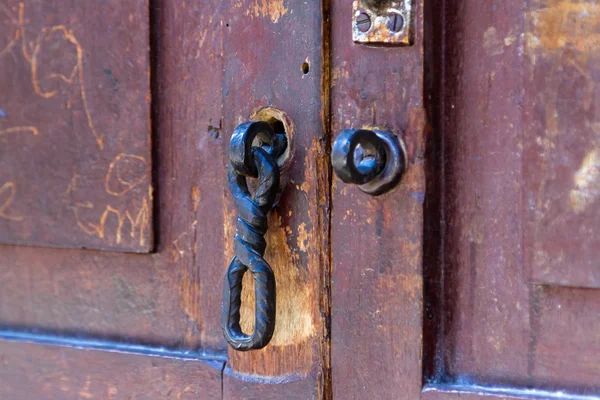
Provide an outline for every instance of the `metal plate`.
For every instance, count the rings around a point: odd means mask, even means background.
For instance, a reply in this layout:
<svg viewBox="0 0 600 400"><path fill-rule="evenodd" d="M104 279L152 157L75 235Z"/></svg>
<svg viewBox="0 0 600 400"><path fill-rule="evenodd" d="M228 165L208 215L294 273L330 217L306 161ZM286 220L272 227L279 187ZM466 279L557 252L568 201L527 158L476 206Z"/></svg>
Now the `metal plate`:
<svg viewBox="0 0 600 400"><path fill-rule="evenodd" d="M353 3L353 41L357 43L375 45L402 46L409 46L413 44L414 26L413 9L412 0L391 1L378 3L385 3L380 9L376 10L369 6L374 1L356 0Z"/></svg>

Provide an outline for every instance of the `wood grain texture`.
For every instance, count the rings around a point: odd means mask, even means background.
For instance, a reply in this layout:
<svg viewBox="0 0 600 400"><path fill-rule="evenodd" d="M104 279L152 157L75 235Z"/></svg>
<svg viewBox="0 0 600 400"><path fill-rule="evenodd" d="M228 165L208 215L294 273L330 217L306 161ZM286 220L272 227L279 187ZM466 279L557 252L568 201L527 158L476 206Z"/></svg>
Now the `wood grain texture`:
<svg viewBox="0 0 600 400"><path fill-rule="evenodd" d="M273 105L287 112L293 123L294 160L287 172L288 187L276 211L270 217L267 258L276 269L278 284L278 330L269 349L253 354L231 354L231 371L224 383L226 398L249 397L278 398L291 393L298 398L326 398L325 322L328 317L324 288L328 275L329 250L327 240L330 184L327 129L323 95L322 5L276 2L268 6L250 1L248 7L216 0L200 4L184 1L155 4L151 10L152 46L154 198L157 229L155 254L139 255L77 250L0 246L0 319L2 326L41 330L70 335L80 335L220 354L226 349L219 323L223 273L231 251L233 212L225 184L226 148L231 130L260 106ZM44 384L49 367L25 355L29 345L18 345L9 359L29 369L30 381L18 380L9 388L18 395L28 385L45 398L60 397L60 386ZM110 355L75 350L51 349L42 351L43 360L64 359L64 375L76 369L73 388L86 385L88 370L81 365ZM164 398L162 389L180 385L173 372L164 372L164 382L149 375L143 379L149 398ZM197 385L213 380L199 373L192 389L165 394L198 397ZM121 355L123 366L144 365L153 361L139 356ZM258 46L248 46L248 30L254 31ZM110 371L103 365L93 374L110 377ZM302 26L301 34L290 34L289 26ZM118 392L138 396L138 385L127 391ZM89 392L96 396L107 387L101 386ZM114 369L126 381L132 379Z"/></svg>
<svg viewBox="0 0 600 400"><path fill-rule="evenodd" d="M524 129L527 133L523 136L524 156L524 200L526 207L526 256L533 280L543 284L600 288L600 263L597 255L600 248L600 236L597 231L600 220L600 88L597 83L600 79L600 32L597 27L600 23L600 1L592 0L575 2L564 0L532 0L527 2L524 43L525 61L524 72Z"/></svg>
<svg viewBox="0 0 600 400"><path fill-rule="evenodd" d="M291 374L275 377L262 377L254 375L241 375L234 372L227 366L224 371L223 380L223 398L229 399L242 400L286 399L295 400L318 399L328 398L324 396L324 389L319 383L323 381L323 377L310 376Z"/></svg>
<svg viewBox="0 0 600 400"><path fill-rule="evenodd" d="M247 2L225 1L221 5L224 77L223 88L224 140L228 143L230 134L239 123L247 120L260 107L271 106L287 113L294 126L287 133L294 149L291 161L284 172L287 185L279 203L269 215L269 230L266 236L267 246L265 258L274 270L277 289L277 306L276 326L272 342L264 350L242 353L229 350L230 368L237 374L258 377L284 377L290 374L305 382L296 386L298 399L322 397L324 385L323 379L324 327L328 311L323 309L322 302L325 275L328 270L328 241L329 172L327 127L323 123L322 83L323 55L322 43L323 15L321 2L295 2L278 0L270 2L251 1ZM265 386L255 383L226 379L224 383L225 398L238 398L240 392L251 398L259 394L265 398L280 398L283 389L276 385ZM223 203L225 210L225 258L222 271L226 268L232 255L236 212L228 192ZM242 296L242 327L247 331L253 330L253 291L251 278L246 274ZM305 62L309 68L301 68Z"/></svg>
<svg viewBox="0 0 600 400"><path fill-rule="evenodd" d="M209 364L198 361L187 361L172 359L44 346L32 344L0 342L0 397L4 399L44 399L48 400L89 399L200 399L212 400L221 398L221 383L222 363L213 362Z"/></svg>
<svg viewBox="0 0 600 400"><path fill-rule="evenodd" d="M532 328L536 333L535 340L532 344L532 356L534 360L532 372L538 382L545 386L557 389L566 388L584 388L583 393L600 395L600 325L600 293L596 290L541 286L536 286L533 291L532 296L533 313Z"/></svg>
<svg viewBox="0 0 600 400"><path fill-rule="evenodd" d="M167 265L156 264L151 256L88 251L41 248L29 248L18 246L0 246L0 320L3 327L38 328L67 334L77 332L88 335L103 337L122 337L128 340L162 344L172 346L180 343L184 314L179 308L176 284Z"/></svg>
<svg viewBox="0 0 600 400"><path fill-rule="evenodd" d="M0 11L0 169L0 243L147 252L153 249L153 199L151 175L152 167L150 149L149 20L147 0L124 3L116 1L93 1L75 5L70 1L4 1Z"/></svg>
<svg viewBox="0 0 600 400"><path fill-rule="evenodd" d="M332 125L334 134L348 128L358 128L368 125L383 125L403 136L407 146L409 168L399 188L376 199L362 192L356 187L334 179L332 219L332 369L333 397L347 399L380 398L419 399L421 390L422 274L423 200L425 195L424 150L426 128L423 98L423 2L416 1L416 33L414 46L402 48L371 48L353 44L351 40L352 9L347 1L333 0L332 5Z"/></svg>
<svg viewBox="0 0 600 400"><path fill-rule="evenodd" d="M445 56L443 129L444 151L445 209L444 266L445 276L444 345L445 373L455 379L465 375L479 383L493 378L495 384L511 377L513 385L523 384L528 374L527 350L530 341L529 328L529 289L523 266L522 149L521 142L522 90L519 78L523 57L518 39L523 27L522 8L512 2L502 1L479 2L467 1L446 5L446 52Z"/></svg>
<svg viewBox="0 0 600 400"><path fill-rule="evenodd" d="M157 140L155 157L158 161L158 212L160 224L159 251L157 257L172 280L163 290L177 292L177 304L185 316L182 334L184 345L191 348L199 346L225 351L226 347L220 326L224 256L223 197L226 187L224 175L226 160L224 155L228 144L222 132L223 118L221 102L223 71L221 1L212 0L199 3L186 1L162 3L152 10L154 17L154 44L156 59L155 86L159 103L155 109Z"/></svg>
<svg viewBox="0 0 600 400"><path fill-rule="evenodd" d="M566 177L576 163L571 160L584 146L581 142L592 134L564 126L561 146L542 148L546 136L553 135L547 117L554 118L553 106L563 107L560 99L545 99L545 93L568 76L567 65L573 65L568 56L563 61L565 70L554 80L547 76L552 68L564 68L545 59L557 60L553 48L539 49L532 30L540 29L545 14L560 15L545 31L545 37L558 36L557 43L569 47L576 44L577 20L586 25L587 17L580 20L567 13L554 13L560 9L585 5L593 11L597 9L597 2L527 1L525 6L505 1L481 2L466 0L458 3L446 2L444 10L444 50L438 61L443 63L440 122L443 151L441 247L443 254L440 273L441 287L431 286L428 290L438 290L444 296L435 314L439 320L428 326L438 330L437 366L427 378L435 381L468 383L487 386L534 388L547 391L547 396L597 396L599 392L597 338L600 292L596 290L545 286L558 284L594 287L594 280L587 266L596 262L589 249L595 239L584 237L578 248L558 237L572 228L565 225L564 230L551 228L552 219L568 221L573 211L563 207L569 202L570 190L580 190ZM570 84L585 85L584 81L569 79L567 84L560 83L564 101L571 102L586 90L569 91ZM536 263L542 247L565 254L565 258L547 263ZM566 107L558 115L573 119L573 126L586 123L590 116L579 116L577 107ZM562 280L538 279L535 271L556 271L560 264ZM579 224L583 230L571 233L573 238L589 228L587 222ZM594 46L583 46L582 51L596 52ZM545 178L557 181L543 185ZM568 251L578 252L571 258Z"/></svg>
<svg viewBox="0 0 600 400"><path fill-rule="evenodd" d="M223 233L222 201L224 188L223 172L225 167L223 152L225 144L221 135L221 42L219 38L220 20L214 20L219 1L195 7L183 2L165 4L152 10L152 26L154 98L153 110L154 130L155 187L157 234L156 253L141 255L78 250L1 246L0 251L0 321L3 326L44 329L67 334L74 333L189 349L197 349L220 353L227 349L220 327L220 305L222 297Z"/></svg>

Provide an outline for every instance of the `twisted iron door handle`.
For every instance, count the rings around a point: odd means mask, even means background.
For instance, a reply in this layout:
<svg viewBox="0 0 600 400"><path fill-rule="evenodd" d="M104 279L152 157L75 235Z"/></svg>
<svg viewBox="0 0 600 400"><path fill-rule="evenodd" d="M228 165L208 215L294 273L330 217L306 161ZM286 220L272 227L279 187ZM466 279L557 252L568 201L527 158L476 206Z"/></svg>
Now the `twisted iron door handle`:
<svg viewBox="0 0 600 400"><path fill-rule="evenodd" d="M228 168L228 185L233 196L238 215L234 240L234 255L228 267L224 281L224 295L221 321L225 339L235 350L244 351L264 348L272 338L275 326L276 314L276 286L274 274L270 266L263 257L266 247L264 236L268 228L267 213L274 207L280 184L280 171L276 160L285 150L287 143L285 135L275 133L268 123L260 121L242 123L235 129L230 142L230 164ZM243 333L240 324L240 312L243 275L248 269L254 278L255 302L255 316L254 331L250 334ZM248 188L247 177L258 178L258 184L253 196Z"/></svg>

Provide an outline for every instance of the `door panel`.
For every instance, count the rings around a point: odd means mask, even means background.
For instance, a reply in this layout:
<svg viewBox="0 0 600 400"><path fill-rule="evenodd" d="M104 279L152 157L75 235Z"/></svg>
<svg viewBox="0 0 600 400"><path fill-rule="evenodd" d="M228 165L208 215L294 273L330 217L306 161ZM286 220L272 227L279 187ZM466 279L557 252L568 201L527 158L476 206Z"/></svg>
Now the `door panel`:
<svg viewBox="0 0 600 400"><path fill-rule="evenodd" d="M590 387L588 393L598 393L598 388L600 372L600 338L598 334L600 330L600 293L596 290L543 286L536 286L532 292L532 306L534 314L532 321L532 328L536 333L534 347L532 351L535 362L532 373L537 382L569 388Z"/></svg>
<svg viewBox="0 0 600 400"><path fill-rule="evenodd" d="M332 89L331 117L334 136L345 129L376 125L385 126L399 134L405 141L408 155L408 170L398 188L380 197L373 197L362 192L356 186L343 183L336 178L333 185L332 216L332 377L334 398L347 399L382 398L419 398L421 389L422 277L423 200L425 196L424 151L426 125L423 98L423 1L414 1L416 21L414 43L411 47L375 48L355 44L351 41L353 12L350 2L334 0L332 6Z"/></svg>
<svg viewBox="0 0 600 400"><path fill-rule="evenodd" d="M223 216L222 211L225 161L222 157L226 144L216 133L219 129L221 81L213 78L223 68L213 47L207 47L187 58L180 55L188 51L190 42L198 44L199 32L204 29L203 18L208 19L216 6L210 3L196 9L185 4L170 4L151 10L154 102L153 148L156 172L154 185L157 202L157 242L154 254L141 255L67 249L53 249L17 246L1 246L0 251L0 324L6 329L39 330L68 337L80 336L167 347L177 350L222 355L226 348L220 325L224 257L223 252ZM199 96L204 91L219 94L219 101L215 103L215 97ZM127 63L127 58L114 53L109 59ZM198 89L184 91L186 75L194 78L186 83ZM207 43L220 48L219 40ZM211 169L211 165L219 165L218 173ZM221 190L204 190L215 187Z"/></svg>
<svg viewBox="0 0 600 400"><path fill-rule="evenodd" d="M600 91L597 83L600 79L600 33L597 27L600 20L600 1L549 1L529 1L525 15L524 105L524 194L527 207L526 246L527 260L534 281L542 284L600 288L600 262L597 257L600 246L600 236L597 231L600 221L600 117L598 106Z"/></svg>
<svg viewBox="0 0 600 400"><path fill-rule="evenodd" d="M328 248L330 173L327 116L328 95L325 76L328 67L325 59L327 48L323 46L323 5L318 1L305 2L275 1L269 3L249 1L240 8L239 0L220 1L224 77L219 93L223 93L223 140L227 144L234 128L254 114L256 118L269 119L268 111L256 112L267 105L287 113L286 132L291 145L290 159L283 172L287 184L277 207L269 215L269 229L266 235L267 247L265 257L276 275L277 309L275 333L269 345L262 350L249 352L229 351L230 376L262 376L287 381L300 381L289 385L289 389L254 389L257 384L240 382L228 378L224 379L224 397L236 399L241 391L248 390L248 397L277 398L285 393L296 398L316 398L324 396L328 389L327 368L328 345L325 338L328 315L327 288L329 267ZM223 202L225 234L223 274L233 254L233 241L237 215L231 194L226 190ZM245 275L241 310L242 326L247 331L252 331L254 316L254 293L250 274Z"/></svg>
<svg viewBox="0 0 600 400"><path fill-rule="evenodd" d="M426 344L426 364L434 366L425 378L433 383L489 388L506 388L525 397L538 396L527 389L542 390L540 398L591 398L599 394L598 370L600 347L596 333L600 322L600 293L597 289L597 210L595 196L596 94L595 84L597 49L595 31L598 1L528 1L523 4L504 1L479 2L467 0L456 3L440 2L444 23L436 35L440 38L437 63L438 126L441 180L436 183L440 201L440 223L428 232L428 240L435 241L435 234L440 235L437 252L427 264L426 308L425 330L436 345L434 352ZM435 394L441 399L456 396Z"/></svg>
<svg viewBox="0 0 600 400"><path fill-rule="evenodd" d="M305 399L328 396L328 344L325 325L329 315L326 287L329 277L328 219L330 190L327 119L324 110L329 98L322 97L327 67L322 54L323 6L319 2L312 4L280 2L268 7L259 2L236 2L209 1L152 3L150 8L152 93L152 147L156 232L154 253L142 255L101 251L0 246L0 324L4 332L29 333L58 339L51 343L65 345L71 340L105 340L104 350L115 350L127 345L143 345L152 350L167 348L170 356L187 358L184 369L181 362L159 359L167 366L164 379L144 378L147 393L137 386L119 393L159 398L170 385L174 389L169 396L199 398L279 398L292 395ZM287 188L269 222L267 259L277 272L278 323L273 341L265 350L242 354L231 352L228 358L220 324L224 272L231 257L236 213L225 180L230 131L262 106L273 106L286 112L293 124L294 159L287 170ZM45 357L66 359L63 369L68 378L73 368L73 387L85 386L88 374L108 382L128 379L126 373L111 372L112 358L99 351L45 348L40 352L59 352ZM10 344L4 353L27 363L34 388L44 394L46 363L24 356L30 345ZM204 374L203 358L229 361L217 393L213 391L213 374ZM153 359L139 355L120 355L121 362L128 366L153 364ZM246 330L251 316L251 290L245 290L242 320ZM7 393L23 393L22 383L6 374ZM105 396L102 384L89 391L99 397ZM97 359L98 369L92 371L83 364ZM300 27L302 34L292 35L289 27ZM196 391L206 380L207 392ZM48 392L61 399L62 393Z"/></svg>
<svg viewBox="0 0 600 400"><path fill-rule="evenodd" d="M0 124L0 243L148 252L153 248L152 201L150 138L149 37L148 3L143 0L125 3L114 1L92 1L75 5L57 1L33 1L21 2L8 0L0 11Z"/></svg>
<svg viewBox="0 0 600 400"><path fill-rule="evenodd" d="M47 400L92 399L171 399L175 400L192 399L217 399L221 397L221 376L223 363L182 360L167 358L66 348L23 343L0 342L0 394L1 399L43 399Z"/></svg>
<svg viewBox="0 0 600 400"><path fill-rule="evenodd" d="M92 336L117 338L122 337L138 341L175 345L182 341L188 317L180 303L183 295L176 275L178 270L176 265L168 263L166 257L77 250L0 246L0 321L3 328L38 329L64 334L77 333Z"/></svg>

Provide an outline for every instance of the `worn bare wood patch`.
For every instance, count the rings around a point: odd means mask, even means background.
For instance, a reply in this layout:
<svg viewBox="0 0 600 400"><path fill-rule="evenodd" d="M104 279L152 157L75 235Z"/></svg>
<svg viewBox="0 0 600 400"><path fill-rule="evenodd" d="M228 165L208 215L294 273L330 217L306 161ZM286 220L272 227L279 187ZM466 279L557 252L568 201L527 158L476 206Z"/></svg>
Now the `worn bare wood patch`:
<svg viewBox="0 0 600 400"><path fill-rule="evenodd" d="M541 283L600 288L600 265L597 257L600 241L597 230L600 225L600 89L600 79L600 2L596 0L577 1L569 0L529 0L525 24L525 52L527 69L524 78L525 101L524 167L525 189L524 198L527 208L527 242L530 246L528 256L533 280Z"/></svg>
<svg viewBox="0 0 600 400"><path fill-rule="evenodd" d="M148 252L153 246L150 134L149 53L148 5L146 0L129 2L109 1L92 1L75 4L61 1L23 1L9 0L0 5L0 172L0 242L4 243Z"/></svg>

